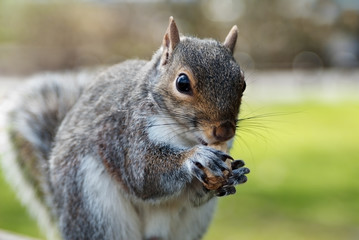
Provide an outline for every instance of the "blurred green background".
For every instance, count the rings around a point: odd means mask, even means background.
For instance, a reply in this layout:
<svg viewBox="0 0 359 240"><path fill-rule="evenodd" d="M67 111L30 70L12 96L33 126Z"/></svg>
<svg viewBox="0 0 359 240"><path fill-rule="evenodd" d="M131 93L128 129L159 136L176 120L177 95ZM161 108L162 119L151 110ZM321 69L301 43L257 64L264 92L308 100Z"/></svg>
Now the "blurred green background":
<svg viewBox="0 0 359 240"><path fill-rule="evenodd" d="M149 58L159 46L168 23L168 17L173 15L181 32L186 34L223 40L232 25L237 24L240 32L235 56L245 72L248 87L242 107L240 127L231 153L235 158L243 159L251 170L248 183L237 187L237 195L221 198L214 220L205 239L334 239L359 239L359 48L359 3L355 0L266 0L212 0L204 1L186 0L86 1L0 0L0 100L10 89L19 85L30 75L47 71L59 71L108 65L130 58ZM44 238L16 199L14 194L0 175L0 228L34 237Z"/></svg>

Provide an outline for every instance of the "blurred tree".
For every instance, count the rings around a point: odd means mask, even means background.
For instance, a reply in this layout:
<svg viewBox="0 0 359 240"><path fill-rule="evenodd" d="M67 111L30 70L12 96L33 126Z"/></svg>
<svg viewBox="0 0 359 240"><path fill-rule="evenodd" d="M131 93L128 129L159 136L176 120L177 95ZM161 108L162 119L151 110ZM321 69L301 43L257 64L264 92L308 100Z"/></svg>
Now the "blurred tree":
<svg viewBox="0 0 359 240"><path fill-rule="evenodd" d="M160 45L167 23L168 16L174 15L182 33L203 37L211 37L222 41L231 26L237 24L240 31L239 43L236 54L239 59L258 69L269 68L290 68L294 66L325 67L336 66L344 61L340 66L358 67L359 51L359 8L341 8L340 1L326 0L295 1L275 0L260 1L256 0L212 0L140 1L58 1L40 1L0 0L0 70L0 74L29 74L37 71L71 69L83 66L110 64L129 58L148 58ZM304 52L312 52L319 60L319 65L308 58L299 57ZM298 65L298 60L304 63Z"/></svg>

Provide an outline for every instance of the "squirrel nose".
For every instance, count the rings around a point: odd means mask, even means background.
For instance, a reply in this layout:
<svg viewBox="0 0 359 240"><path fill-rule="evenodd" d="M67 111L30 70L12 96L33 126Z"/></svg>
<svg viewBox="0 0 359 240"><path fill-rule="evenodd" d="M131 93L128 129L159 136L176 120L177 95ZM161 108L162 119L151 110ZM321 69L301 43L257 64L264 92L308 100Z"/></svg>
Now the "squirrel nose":
<svg viewBox="0 0 359 240"><path fill-rule="evenodd" d="M230 139L234 136L235 132L235 125L229 121L226 121L222 123L221 122L220 126L216 127L213 128L213 136L216 140L221 142L226 141Z"/></svg>

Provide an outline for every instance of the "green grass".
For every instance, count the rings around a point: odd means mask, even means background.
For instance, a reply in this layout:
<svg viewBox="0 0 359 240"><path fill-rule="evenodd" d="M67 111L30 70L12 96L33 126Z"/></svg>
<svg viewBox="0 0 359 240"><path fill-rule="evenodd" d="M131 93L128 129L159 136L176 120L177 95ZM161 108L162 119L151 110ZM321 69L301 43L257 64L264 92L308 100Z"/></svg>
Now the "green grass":
<svg viewBox="0 0 359 240"><path fill-rule="evenodd" d="M255 107L244 106L243 116L250 116L261 115L261 117L243 121L239 133L240 137L236 139L232 155L238 159L243 159L251 170L247 184L237 187L237 195L221 198L215 217L205 238L207 240L252 239L256 240L301 239L306 240L359 239L359 108L359 103L350 102L338 104L321 104L312 102L299 104L275 105L255 110ZM39 236L34 223L30 221L24 210L15 200L14 196L6 185L0 181L0 228L9 230L33 236Z"/></svg>
<svg viewBox="0 0 359 240"><path fill-rule="evenodd" d="M14 193L7 184L4 180L2 173L0 170L0 230L7 230L12 232L21 233L30 236L37 237L41 235L34 221L30 218L25 209L17 200Z"/></svg>

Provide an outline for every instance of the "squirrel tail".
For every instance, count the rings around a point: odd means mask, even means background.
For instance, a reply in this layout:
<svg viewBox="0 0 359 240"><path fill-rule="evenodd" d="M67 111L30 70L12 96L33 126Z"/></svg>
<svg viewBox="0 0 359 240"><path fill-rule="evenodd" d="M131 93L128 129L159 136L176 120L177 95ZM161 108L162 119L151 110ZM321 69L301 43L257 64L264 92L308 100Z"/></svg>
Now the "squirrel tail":
<svg viewBox="0 0 359 240"><path fill-rule="evenodd" d="M48 161L54 138L59 127L66 114L72 107L82 93L85 86L91 78L88 73L82 73L74 74L66 73L64 74L50 74L35 76L21 89L14 94L5 99L0 106L0 162L3 168L5 177L15 191L22 204L26 206L33 217L37 220L41 230L45 231L48 239L57 239L59 235L57 229L54 224L54 219L51 210L51 192L48 173Z"/></svg>

